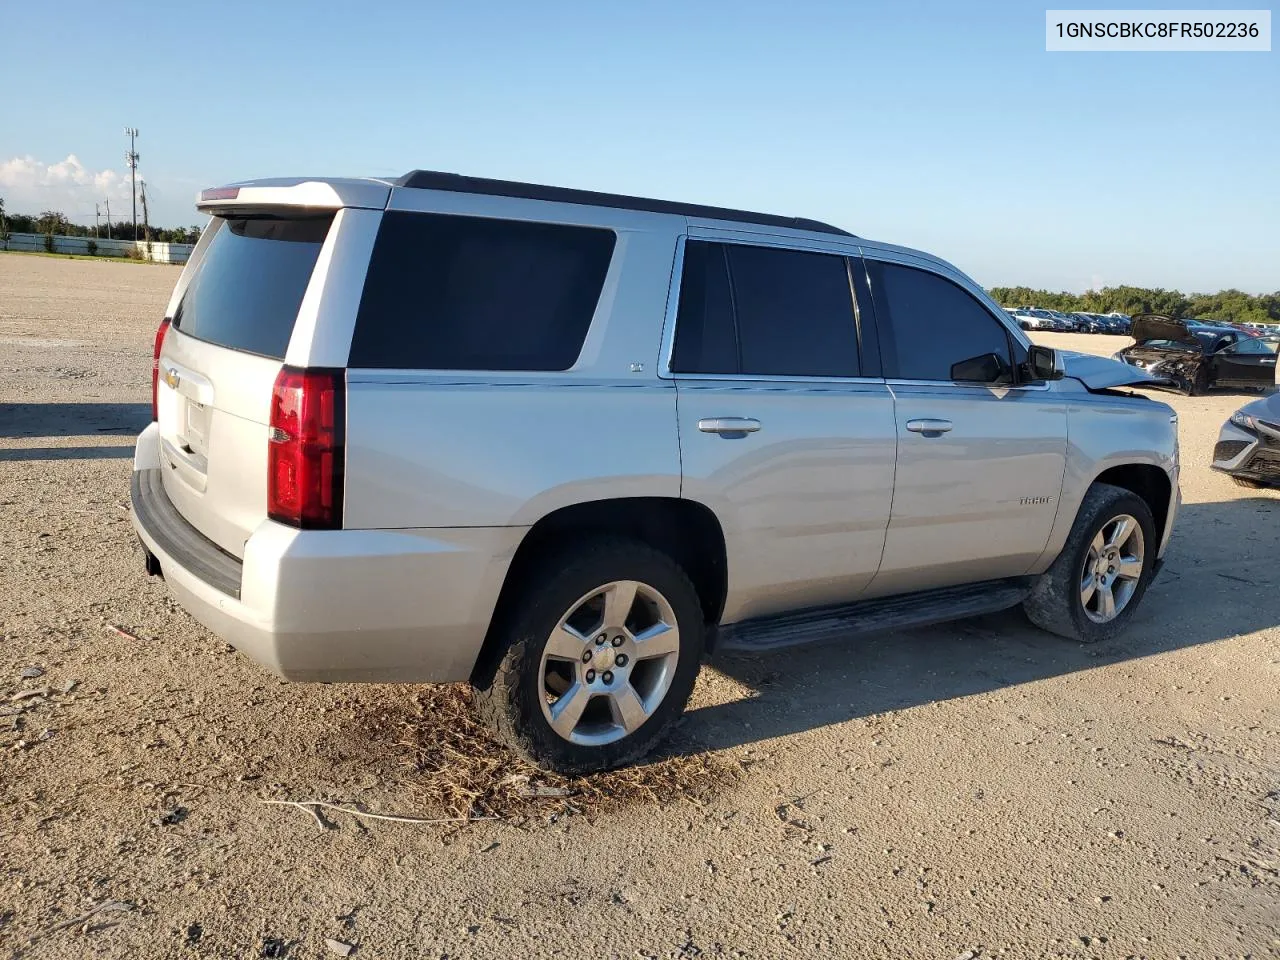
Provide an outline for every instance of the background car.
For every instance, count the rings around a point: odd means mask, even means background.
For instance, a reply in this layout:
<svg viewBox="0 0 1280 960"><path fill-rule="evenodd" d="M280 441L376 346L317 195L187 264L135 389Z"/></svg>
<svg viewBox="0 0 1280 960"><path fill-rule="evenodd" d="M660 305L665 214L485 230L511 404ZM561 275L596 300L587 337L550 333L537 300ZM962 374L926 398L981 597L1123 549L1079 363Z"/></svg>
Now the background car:
<svg viewBox="0 0 1280 960"><path fill-rule="evenodd" d="M1178 319L1148 314L1133 318L1131 331L1136 343L1113 354L1114 358L1141 368L1154 375L1167 378L1188 395L1202 394L1213 387L1230 386L1269 391L1276 383L1277 346L1280 335L1270 335L1260 338L1248 337L1234 327L1210 324L1192 319Z"/></svg>
<svg viewBox="0 0 1280 960"><path fill-rule="evenodd" d="M1280 486L1280 394L1274 393L1269 397L1252 401L1235 412L1223 426L1213 452L1212 468L1229 474L1238 485L1249 487Z"/></svg>
<svg viewBox="0 0 1280 960"><path fill-rule="evenodd" d="M1010 315L1019 325L1023 330L1032 330L1041 329L1052 330L1056 329L1056 324L1047 312L1031 308L1008 308L1007 311Z"/></svg>
<svg viewBox="0 0 1280 960"><path fill-rule="evenodd" d="M1096 314L1078 311L1071 314L1078 322L1077 331L1094 334L1107 332L1107 324Z"/></svg>

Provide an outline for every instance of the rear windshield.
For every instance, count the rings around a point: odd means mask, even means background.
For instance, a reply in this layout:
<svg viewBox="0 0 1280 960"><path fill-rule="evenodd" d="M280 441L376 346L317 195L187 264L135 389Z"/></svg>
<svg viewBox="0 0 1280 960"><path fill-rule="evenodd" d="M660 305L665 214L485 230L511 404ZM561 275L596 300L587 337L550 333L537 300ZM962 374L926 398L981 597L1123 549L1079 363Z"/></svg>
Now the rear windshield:
<svg viewBox="0 0 1280 960"><path fill-rule="evenodd" d="M410 212L389 211L384 215L369 266L348 362L352 368L407 368L411 369L557 371L569 369L578 358L599 299L615 245L615 233L600 228Z"/></svg>
<svg viewBox="0 0 1280 960"><path fill-rule="evenodd" d="M284 359L298 311L333 216L299 219L227 219L215 233L173 317L173 326L183 333L214 344L275 359Z"/></svg>

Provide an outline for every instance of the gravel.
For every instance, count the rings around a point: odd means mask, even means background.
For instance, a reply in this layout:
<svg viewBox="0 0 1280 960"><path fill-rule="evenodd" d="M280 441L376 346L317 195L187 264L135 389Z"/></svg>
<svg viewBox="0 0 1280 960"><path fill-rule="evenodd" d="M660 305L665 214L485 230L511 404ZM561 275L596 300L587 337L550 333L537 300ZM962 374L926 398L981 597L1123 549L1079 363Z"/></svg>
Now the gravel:
<svg viewBox="0 0 1280 960"><path fill-rule="evenodd" d="M0 254L0 702L23 709L0 720L0 952L42 957L334 956L332 942L359 945L353 956L436 957L857 955L861 957L1262 956L1274 950L1280 871L1277 801L1280 667L1280 497L1238 488L1206 468L1219 425L1245 398L1227 393L1169 400L1181 415L1184 505L1165 568L1121 641L1084 648L1035 631L1018 612L779 655L722 659L704 671L674 749L707 751L737 773L703 799L675 793L590 814L564 807L535 817L434 826L340 816L323 832L304 813L258 800L318 798L347 808L432 816L431 791L391 716L429 726L414 710L416 690L387 686L283 684L195 624L144 571L127 515L131 435L148 421L151 340L177 273L174 268ZM1045 335L1051 344L1110 355L1122 338ZM20 671L36 664L48 675L30 696Z"/></svg>

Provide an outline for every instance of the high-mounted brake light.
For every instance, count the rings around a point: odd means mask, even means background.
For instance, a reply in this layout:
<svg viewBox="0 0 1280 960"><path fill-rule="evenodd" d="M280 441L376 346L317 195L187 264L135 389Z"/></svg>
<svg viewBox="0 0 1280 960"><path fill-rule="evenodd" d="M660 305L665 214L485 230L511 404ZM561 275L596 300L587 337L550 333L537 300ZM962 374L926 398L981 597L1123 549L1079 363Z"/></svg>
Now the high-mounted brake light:
<svg viewBox="0 0 1280 960"><path fill-rule="evenodd" d="M152 422L158 421L158 396L159 360L165 337L171 325L171 319L166 317L162 321L156 333L154 341L152 375Z"/></svg>
<svg viewBox="0 0 1280 960"><path fill-rule="evenodd" d="M239 187L223 187L203 190L200 196L200 201L203 202L225 200L234 200L238 198L239 191Z"/></svg>
<svg viewBox="0 0 1280 960"><path fill-rule="evenodd" d="M303 529L339 529L342 523L344 462L345 378L342 369L300 369L286 366L282 368L274 384L270 412L267 499L268 515L273 520Z"/></svg>

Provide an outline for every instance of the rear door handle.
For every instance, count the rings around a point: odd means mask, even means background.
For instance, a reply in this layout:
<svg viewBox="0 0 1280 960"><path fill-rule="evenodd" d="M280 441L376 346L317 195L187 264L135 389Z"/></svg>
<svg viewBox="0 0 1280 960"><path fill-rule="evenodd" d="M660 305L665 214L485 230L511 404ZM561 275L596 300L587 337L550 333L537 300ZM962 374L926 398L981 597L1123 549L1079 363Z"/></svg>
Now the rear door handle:
<svg viewBox="0 0 1280 960"><path fill-rule="evenodd" d="M906 429L911 432L925 434L938 434L949 432L953 426L952 421L940 419L915 419L906 422Z"/></svg>
<svg viewBox="0 0 1280 960"><path fill-rule="evenodd" d="M724 417L726 418L707 418L698 420L698 429L703 433L730 434L752 433L761 430L761 424L759 420L752 418Z"/></svg>

